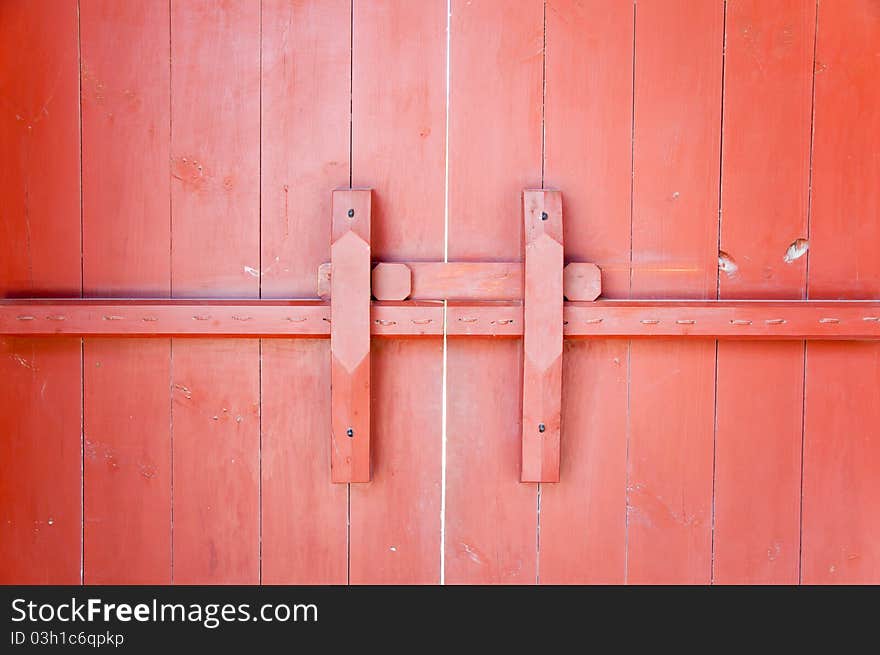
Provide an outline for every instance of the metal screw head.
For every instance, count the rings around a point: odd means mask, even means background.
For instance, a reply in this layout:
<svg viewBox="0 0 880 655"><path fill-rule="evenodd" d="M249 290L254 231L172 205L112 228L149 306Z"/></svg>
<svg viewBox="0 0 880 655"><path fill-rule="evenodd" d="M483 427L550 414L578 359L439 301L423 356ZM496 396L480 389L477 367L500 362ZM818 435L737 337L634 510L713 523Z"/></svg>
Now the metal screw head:
<svg viewBox="0 0 880 655"><path fill-rule="evenodd" d="M346 431L346 435L351 438L352 436L353 438L354 433L353 429L349 427Z"/></svg>
<svg viewBox="0 0 880 655"><path fill-rule="evenodd" d="M538 429L539 433L544 433L546 429L546 428L545 424L541 423L538 425Z"/></svg>
<svg viewBox="0 0 880 655"><path fill-rule="evenodd" d="M355 213L354 209L349 209L347 213L347 214L349 218L353 218L355 214Z"/></svg>
<svg viewBox="0 0 880 655"><path fill-rule="evenodd" d="M547 212L542 212L541 216L541 220L544 221L548 220L549 217Z"/></svg>

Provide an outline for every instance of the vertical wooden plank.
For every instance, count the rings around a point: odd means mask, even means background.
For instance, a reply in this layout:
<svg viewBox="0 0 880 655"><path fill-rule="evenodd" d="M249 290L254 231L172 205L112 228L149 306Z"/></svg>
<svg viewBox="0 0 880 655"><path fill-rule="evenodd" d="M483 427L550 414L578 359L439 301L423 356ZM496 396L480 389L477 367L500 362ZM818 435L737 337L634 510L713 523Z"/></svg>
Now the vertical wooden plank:
<svg viewBox="0 0 880 655"><path fill-rule="evenodd" d="M351 0L315 0L293 3L283 0L262 0L261 163L262 298L314 297L317 266L329 260L331 189L349 186L349 161ZM265 583L310 584L347 582L348 487L330 483L328 426L330 422L329 340L266 340L262 342L261 359L262 495L262 579Z"/></svg>
<svg viewBox="0 0 880 655"><path fill-rule="evenodd" d="M372 187L372 250L375 258L385 261L408 259L438 260L443 258L444 219L446 32L446 0L432 0L416 3L398 0L380 3L356 0L353 7L353 69L352 126L353 186ZM351 583L437 583L440 578L440 504L442 428L442 341L438 339L374 340L372 350L373 477L371 483L351 485L350 578Z"/></svg>
<svg viewBox="0 0 880 655"><path fill-rule="evenodd" d="M86 584L169 584L171 579L171 523L170 344L166 339L107 339L86 339L84 346L84 580Z"/></svg>
<svg viewBox="0 0 880 655"><path fill-rule="evenodd" d="M3 381L3 391L0 395L0 460L2 467L0 478L0 507L2 522L0 578L3 584L79 584L81 580L81 447L80 426L81 404L81 362L80 339L58 339L50 340L9 338L0 340L0 371Z"/></svg>
<svg viewBox="0 0 880 655"><path fill-rule="evenodd" d="M373 371L372 382L374 439L372 457L374 465L372 482L351 485L351 523L350 580L351 584L436 584L440 578L440 486L442 387L442 342L438 339L374 339L371 355Z"/></svg>
<svg viewBox="0 0 880 655"><path fill-rule="evenodd" d="M0 18L2 63L0 82L4 110L0 126L0 143L3 149L3 165L0 171L0 195L4 208L4 220L0 221L0 276L5 297L60 296L79 296L81 292L80 214L78 38L77 5L71 1L61 2L16 0L2 3Z"/></svg>
<svg viewBox="0 0 880 655"><path fill-rule="evenodd" d="M649 0L636 5L635 34L633 241L632 291L636 298L709 298L716 292L723 3L715 0L662 2ZM631 346L630 431L629 453L627 579L633 583L706 583L710 580L715 350L715 341L658 340L634 341Z"/></svg>
<svg viewBox="0 0 880 655"><path fill-rule="evenodd" d="M720 298L802 298L805 291L806 257L786 257L791 245L807 235L815 16L815 3L796 0L768 3L757 0L729 0L727 4L723 134ZM803 394L803 343L751 343L720 341L718 347L713 581L720 583L759 584L792 584L798 581L800 541L800 495Z"/></svg>
<svg viewBox="0 0 880 655"><path fill-rule="evenodd" d="M206 0L173 0L171 5L172 105L172 287L175 297L257 297L259 288L260 256L259 236L260 50L260 5L242 0L232 0L220 4Z"/></svg>
<svg viewBox="0 0 880 655"><path fill-rule="evenodd" d="M594 262L602 269L602 297L627 298L630 285L630 238L632 129L633 3L601 0L548 0L546 8L546 86L544 106L545 136L545 186L562 190L565 214L564 225L566 261Z"/></svg>
<svg viewBox="0 0 880 655"><path fill-rule="evenodd" d="M796 299L805 297L806 257L799 252L786 256L792 243L806 237L809 183L814 42L816 12L814 3L794 0L766 3L759 0L728 0L726 22L721 247L726 256L719 267L720 297L730 299ZM763 111L754 111L757 103Z"/></svg>
<svg viewBox="0 0 880 655"><path fill-rule="evenodd" d="M345 189L333 191L331 237L331 261L333 268L331 288L331 480L336 483L353 482L370 482L370 309L371 305L370 216L370 189Z"/></svg>
<svg viewBox="0 0 880 655"><path fill-rule="evenodd" d="M0 4L0 94L3 110L0 119L0 202L4 213L0 225L0 294L4 297L77 296L81 294L78 41L77 3L12 1ZM81 343L79 339L36 340L37 339L0 339L0 538L0 581L4 584L75 584L81 582Z"/></svg>
<svg viewBox="0 0 880 655"><path fill-rule="evenodd" d="M566 261L597 262L602 268L602 296L612 298L629 297L632 108L633 4L625 2L551 0L546 4L545 119L545 185L563 192ZM565 343L563 356L562 419L560 482L541 486L539 580L543 583L623 583L625 563L625 518L628 341L622 340L573 340Z"/></svg>
<svg viewBox="0 0 880 655"><path fill-rule="evenodd" d="M85 296L168 297L170 290L170 157L169 4L140 1L120 3L109 0L81 0L81 21L83 144L83 283ZM84 346L84 582L91 584L168 584L171 578L170 340L85 339Z"/></svg>
<svg viewBox="0 0 880 655"><path fill-rule="evenodd" d="M880 265L876 256L876 245L880 240L880 190L876 184L880 176L880 111L880 89L876 83L880 70L880 6L868 0L819 3L816 67L812 210L810 244L809 293L811 298L880 298ZM802 582L808 583L880 583L880 519L875 509L880 497L880 428L880 404L877 400L877 384L880 379L880 345L868 343L815 343L807 347L804 454Z"/></svg>
<svg viewBox="0 0 880 655"><path fill-rule="evenodd" d="M628 342L624 340L589 339L566 341L564 345L562 398L563 430L561 445L560 482L552 485L542 485L540 515L539 581L543 584L621 584L624 579L626 547L626 449L628 368L627 364Z"/></svg>
<svg viewBox="0 0 880 655"><path fill-rule="evenodd" d="M525 243L524 254L522 418L522 469L521 478L523 482L558 482L561 421L563 269L563 222L561 193L557 191L527 190L523 195L524 237Z"/></svg>
<svg viewBox="0 0 880 655"><path fill-rule="evenodd" d="M241 0L219 4L202 0L171 3L171 35L172 292L176 297L258 297L259 291L260 4ZM179 583L255 583L259 581L259 344L258 340L172 340L173 408L173 580Z"/></svg>
<svg viewBox="0 0 880 655"><path fill-rule="evenodd" d="M265 339L262 348L261 398L262 430L262 581L267 584L343 584L347 582L348 494L347 485L332 484L330 480L330 441L327 434L330 421L330 368L329 351L314 340Z"/></svg>
<svg viewBox="0 0 880 655"><path fill-rule="evenodd" d="M523 189L540 186L542 150L543 1L520 2L515 12L499 0L476 2L452 1L450 42L449 205L449 260L518 260L521 256L522 239L520 198ZM536 577L537 523L537 490L534 484L520 483L521 447L520 392L522 344L520 340L468 339L450 339L447 348L447 423L446 580L451 583L535 583Z"/></svg>
<svg viewBox="0 0 880 655"><path fill-rule="evenodd" d="M255 584L259 578L259 401L258 341L250 339L179 339L173 343L173 508L173 582L180 584Z"/></svg>
<svg viewBox="0 0 880 655"><path fill-rule="evenodd" d="M262 0L262 122L261 181L262 269L260 273L262 298L316 298L317 266L330 260L328 235L330 223L331 189L350 186L350 96L351 0Z"/></svg>
<svg viewBox="0 0 880 655"><path fill-rule="evenodd" d="M169 164L170 131L169 6L144 0L122 3L107 0L81 0L83 179L83 270L85 295L99 297L168 297L170 289L170 187Z"/></svg>

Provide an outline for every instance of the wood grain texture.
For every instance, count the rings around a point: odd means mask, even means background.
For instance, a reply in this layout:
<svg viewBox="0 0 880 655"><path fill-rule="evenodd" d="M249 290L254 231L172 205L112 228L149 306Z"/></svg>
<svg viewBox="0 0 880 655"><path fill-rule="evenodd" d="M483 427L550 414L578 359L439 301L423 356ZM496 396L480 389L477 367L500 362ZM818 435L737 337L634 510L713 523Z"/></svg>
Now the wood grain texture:
<svg viewBox="0 0 880 655"><path fill-rule="evenodd" d="M314 282L317 266L329 260L330 246L327 237L330 224L331 189L349 187L350 171L349 159L351 10L351 0L262 0L261 154L261 189L262 269L258 272L263 298L307 298L315 296Z"/></svg>
<svg viewBox="0 0 880 655"><path fill-rule="evenodd" d="M81 481L82 447L80 427L81 403L81 356L79 339L64 338L40 341L33 339L7 338L0 341L0 375L3 381L3 392L0 396L0 463L0 510L2 518L0 580L4 584L81 584Z"/></svg>
<svg viewBox="0 0 880 655"><path fill-rule="evenodd" d="M329 471L330 447L327 430L330 423L330 364L328 340L267 340L262 341L261 395L262 431L262 581L266 584L345 584L347 580L347 539L348 489L345 485L331 484Z"/></svg>
<svg viewBox="0 0 880 655"><path fill-rule="evenodd" d="M171 3L171 100L172 288L175 297L257 297L259 288L260 254L259 184L260 166L260 4L241 0L216 3L209 0L189 0Z"/></svg>
<svg viewBox="0 0 880 655"><path fill-rule="evenodd" d="M169 5L142 0L120 3L109 0L84 0L80 3L82 54L83 275L84 295L98 297L168 297L170 290L170 92Z"/></svg>
<svg viewBox="0 0 880 655"><path fill-rule="evenodd" d="M545 185L563 190L566 261L598 262L602 269L602 296L609 298L629 297L632 164L632 128L633 4L624 2L552 0L546 4L545 116ZM566 341L563 358L561 465L559 484L541 486L539 581L543 583L619 583L624 581L626 546L626 476L628 365L629 343L625 340Z"/></svg>
<svg viewBox="0 0 880 655"><path fill-rule="evenodd" d="M170 291L170 148L169 9L167 4L86 0L80 3L82 68L83 202L83 284L85 296L166 297ZM107 339L86 339L83 348L85 450L84 467L84 581L93 584L168 584L171 579L171 521L170 340L164 339L120 342Z"/></svg>
<svg viewBox="0 0 880 655"><path fill-rule="evenodd" d="M527 190L523 194L524 240L523 347L522 410L522 460L521 481L526 482L559 482L559 448L561 425L563 274L563 218L561 193L557 191Z"/></svg>
<svg viewBox="0 0 880 655"><path fill-rule="evenodd" d="M797 0L769 3L752 0L727 2L720 251L723 264L719 271L720 298L803 298L805 291L806 257L787 257L790 246L807 235L811 131L815 4ZM803 403L803 344L749 344L722 341L718 345L713 581L724 584L794 584L799 579L801 448Z"/></svg>
<svg viewBox="0 0 880 655"><path fill-rule="evenodd" d="M442 385L442 339L427 340L405 339L375 339L372 351L373 375L372 379L374 435L372 456L374 473L371 483L351 485L351 525L350 584L435 584L439 582Z"/></svg>
<svg viewBox="0 0 880 655"><path fill-rule="evenodd" d="M0 153L3 163L0 169L0 293L3 297L76 296L81 295L80 240L79 90L78 77L77 6L73 3L11 1L0 4ZM81 580L81 340L59 339L52 342L10 338L0 340L0 499L0 582L7 584L79 584Z"/></svg>
<svg viewBox="0 0 880 655"><path fill-rule="evenodd" d="M450 337L447 346L447 430L446 581L451 584L534 584L536 576L537 527L536 522L537 501L536 484L520 482L521 466L521 404L519 389L522 369L520 363L521 339L500 340Z"/></svg>
<svg viewBox="0 0 880 655"><path fill-rule="evenodd" d="M716 294L719 183L723 9L721 2L648 1L637 4L635 24L635 61L632 295L636 297L708 298ZM714 341L686 342L659 339L631 344L630 422L628 504L627 580L632 583L707 583L711 575L711 544L715 351Z"/></svg>
<svg viewBox="0 0 880 655"><path fill-rule="evenodd" d="M315 268L330 257L331 189L349 186L351 0L311 0L293 3L286 0L262 0L261 151L261 295L265 298L314 297ZM262 581L270 584L347 583L348 515L348 487L331 484L329 471L330 381L329 340L298 341L263 340L261 353L262 433Z"/></svg>
<svg viewBox="0 0 880 655"><path fill-rule="evenodd" d="M877 110L880 94L876 81L880 68L880 6L867 0L819 3L816 63L812 210L810 240L809 297L814 298L877 298L880 293L880 269L875 246L880 240L880 190L875 182L880 178L880 114ZM874 508L880 498L880 484L877 472L880 459L879 407L876 388L880 375L880 344L808 344L806 356L802 579L803 583L880 583L880 520Z"/></svg>
<svg viewBox="0 0 880 655"><path fill-rule="evenodd" d="M446 21L446 2L437 0L414 3L401 0L379 3L355 0L353 8L352 184L373 188L372 251L375 258L385 261L442 259L444 226ZM373 341L373 481L366 485L351 485L350 576L351 583L437 583L440 578L440 501L442 426L442 339Z"/></svg>
<svg viewBox="0 0 880 655"><path fill-rule="evenodd" d="M521 2L514 13L504 1L452 2L450 37L449 214L448 256L450 260L514 261L522 256L522 189L541 187L542 129L543 1ZM521 341L450 339L447 345L447 424L446 581L450 583L535 583L537 570L537 485L518 482L521 459Z"/></svg>
<svg viewBox="0 0 880 655"><path fill-rule="evenodd" d="M371 474L370 455L370 400L370 274L371 191L349 189L333 191L331 237L331 261L334 273L331 283L331 480L336 483L369 482Z"/></svg>
<svg viewBox="0 0 880 655"><path fill-rule="evenodd" d="M171 580L171 448L170 344L168 339L144 339L124 340L92 337L84 343L84 513L84 579L87 584L169 584Z"/></svg>
<svg viewBox="0 0 880 655"><path fill-rule="evenodd" d="M3 109L0 130L3 164L0 174L0 195L3 205L3 219L0 223L0 277L4 297L77 296L81 295L80 232L80 180L78 19L76 3L66 2L11 0L0 5L0 55L0 95Z"/></svg>
<svg viewBox="0 0 880 655"><path fill-rule="evenodd" d="M628 342L624 340L591 339L583 341L565 340L563 354L562 412L563 424L560 458L560 482L541 486L539 581L543 584L619 584L623 582L625 567L626 492L625 488L628 366L627 358Z"/></svg>
<svg viewBox="0 0 880 655"><path fill-rule="evenodd" d="M260 529L259 498L259 342L251 339L174 340L172 368L173 418L173 579L176 584L256 584L259 580L259 551Z"/></svg>
<svg viewBox="0 0 880 655"><path fill-rule="evenodd" d="M633 3L599 0L549 0L546 5L546 44L544 116L545 147L544 160L545 186L563 191L565 208L565 261L595 262L602 270L603 296L611 298L628 297L630 284L630 221L632 134Z"/></svg>
<svg viewBox="0 0 880 655"><path fill-rule="evenodd" d="M175 297L259 297L259 280L248 269L259 269L259 155L260 5L240 0L220 4L200 0L171 3L172 157L172 292ZM259 342L255 340L175 339L172 344L173 418L173 580L177 583L257 583L259 579Z"/></svg>

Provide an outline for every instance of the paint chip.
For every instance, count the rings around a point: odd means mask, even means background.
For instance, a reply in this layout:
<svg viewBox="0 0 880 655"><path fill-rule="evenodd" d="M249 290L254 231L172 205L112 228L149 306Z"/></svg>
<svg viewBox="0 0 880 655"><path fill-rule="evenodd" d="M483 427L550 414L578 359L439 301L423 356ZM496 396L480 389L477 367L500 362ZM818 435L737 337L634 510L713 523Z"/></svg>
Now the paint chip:
<svg viewBox="0 0 880 655"><path fill-rule="evenodd" d="M725 252L720 250L718 254L718 264L719 270L725 273L729 277L735 276L738 271L738 266L732 256Z"/></svg>
<svg viewBox="0 0 880 655"><path fill-rule="evenodd" d="M799 238L792 242L786 251L783 259L785 263L790 264L805 255L809 249L809 243L807 239Z"/></svg>

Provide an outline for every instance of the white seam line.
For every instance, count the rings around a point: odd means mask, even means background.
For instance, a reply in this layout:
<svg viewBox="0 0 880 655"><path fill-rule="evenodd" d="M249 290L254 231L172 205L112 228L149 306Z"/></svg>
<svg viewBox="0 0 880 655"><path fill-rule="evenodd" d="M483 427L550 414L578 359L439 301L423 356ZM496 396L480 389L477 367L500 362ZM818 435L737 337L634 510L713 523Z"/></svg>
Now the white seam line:
<svg viewBox="0 0 880 655"><path fill-rule="evenodd" d="M441 488L440 511L440 585L445 585L445 554L446 484L447 450L447 322L446 318L447 301L443 300L443 328L441 398L441 434L442 438L441 457ZM444 165L444 262L448 262L449 222L449 124L450 102L450 62L451 40L451 0L447 0L446 41L446 82Z"/></svg>

